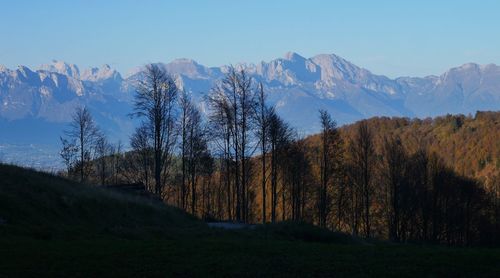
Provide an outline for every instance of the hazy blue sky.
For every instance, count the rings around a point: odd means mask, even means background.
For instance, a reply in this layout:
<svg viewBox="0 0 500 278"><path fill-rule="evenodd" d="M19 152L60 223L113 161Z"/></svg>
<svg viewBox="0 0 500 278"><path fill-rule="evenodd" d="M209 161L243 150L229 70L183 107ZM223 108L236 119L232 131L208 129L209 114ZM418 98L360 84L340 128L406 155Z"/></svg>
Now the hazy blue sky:
<svg viewBox="0 0 500 278"><path fill-rule="evenodd" d="M469 62L500 64L500 1L460 1L456 0L412 1L383 1L379 0L363 1L308 1L276 0L247 1L225 0L133 1L115 0L48 1L0 0L0 63L12 68L20 64L34 66L58 59L77 64L81 67L94 66L107 63L126 73L130 68L150 62L167 62L176 58L187 57L209 66L216 66L229 63L266 61L281 56L288 51L294 51L307 57L322 53L335 53L375 73L391 76L440 74L450 67Z"/></svg>

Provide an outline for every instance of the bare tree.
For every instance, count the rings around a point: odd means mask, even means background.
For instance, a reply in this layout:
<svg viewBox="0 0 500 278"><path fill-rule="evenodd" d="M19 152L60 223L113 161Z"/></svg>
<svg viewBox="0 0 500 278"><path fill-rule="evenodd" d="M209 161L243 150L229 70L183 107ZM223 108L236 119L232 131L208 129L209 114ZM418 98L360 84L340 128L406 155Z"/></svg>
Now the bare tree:
<svg viewBox="0 0 500 278"><path fill-rule="evenodd" d="M113 152L112 156L113 160L113 183L118 185L118 181L121 170L121 164L123 156L122 151L123 151L123 147L121 141L117 141L119 142L113 147L112 153Z"/></svg>
<svg viewBox="0 0 500 278"><path fill-rule="evenodd" d="M226 93L225 92L226 89L222 82L212 89L212 91L208 96L208 102L211 110L209 115L210 135L215 146L219 150L222 161L220 169L220 187L224 188L226 204L226 215L228 219L232 219L234 214L233 215L234 202L233 193L234 191L231 185L231 175L234 158L232 151L231 153L233 129L234 125L231 106L230 102Z"/></svg>
<svg viewBox="0 0 500 278"><path fill-rule="evenodd" d="M244 70L237 71L234 67L230 67L224 79L214 87L209 97L213 112L213 116L217 116L215 121L224 120L225 122L224 126L229 130L228 136L230 149L229 153L233 162L233 177L235 208L235 216L238 221L248 221L248 200L250 168L248 161L252 151L250 145L250 132L252 125L252 113L254 112L255 98L255 93L252 87L252 78L249 77Z"/></svg>
<svg viewBox="0 0 500 278"><path fill-rule="evenodd" d="M217 190L212 183L215 165L214 159L208 149L205 150L198 159L199 163L199 172L202 178L201 187L201 195L202 199L201 212L201 216L205 219L209 218L213 218L216 214L215 209L217 206L217 202L215 196L214 196Z"/></svg>
<svg viewBox="0 0 500 278"><path fill-rule="evenodd" d="M137 85L134 105L135 111L133 115L144 119L144 126L149 130L148 134L152 135L152 142L154 158L154 178L155 184L154 191L158 196L162 197L168 169L173 147L175 145L176 133L175 129L176 113L175 107L178 90L176 85L173 79L166 71L155 64L146 65L143 75L143 79L139 81Z"/></svg>
<svg viewBox="0 0 500 278"><path fill-rule="evenodd" d="M91 155L93 150L98 133L98 129L89 110L85 107L78 106L76 109L72 117L69 130L65 131L66 136L68 136L70 141L75 142L75 146L78 148L79 156L77 163L80 174L80 182L84 182L89 172L90 167L89 163L92 157Z"/></svg>
<svg viewBox="0 0 500 278"><path fill-rule="evenodd" d="M100 185L106 185L107 178L109 175L109 166L107 161L111 159L112 151L112 147L105 136L101 132L96 136L95 147L95 157L94 162L95 160L98 175L100 179Z"/></svg>
<svg viewBox="0 0 500 278"><path fill-rule="evenodd" d="M295 221L304 220L303 218L307 192L307 187L310 186L311 174L310 162L306 154L307 149L304 140L297 140L292 142L285 147L283 161L281 168L283 169L283 184L286 184L289 192L290 199L291 215L291 219Z"/></svg>
<svg viewBox="0 0 500 278"><path fill-rule="evenodd" d="M68 177L71 176L71 173L74 169L75 164L77 160L77 156L79 151L75 141L75 139L69 140L62 137L60 137L60 139L62 146L60 153L61 158L63 159L66 166Z"/></svg>
<svg viewBox="0 0 500 278"><path fill-rule="evenodd" d="M186 209L187 202L186 201L188 189L187 187L188 169L188 144L189 140L188 135L191 118L190 118L193 107L192 103L188 95L183 91L179 99L181 111L180 126L181 143L180 147L181 149L181 174L182 178L180 191L180 197L181 201L180 204L181 208Z"/></svg>
<svg viewBox="0 0 500 278"><path fill-rule="evenodd" d="M353 209L357 210L353 213L359 214L359 209L362 210L365 233L366 238L371 236L370 210L371 204L371 189L374 163L375 153L374 149L373 136L366 121L362 121L358 123L357 131L350 145L350 151L352 160L352 180L356 187L353 191L353 204L361 203L362 205L356 205ZM353 233L357 233L356 229Z"/></svg>
<svg viewBox="0 0 500 278"><path fill-rule="evenodd" d="M200 112L194 105L190 113L190 117L188 133L188 160L191 188L191 211L194 215L196 213L197 201L197 186L199 174L202 172L203 163L203 159L210 156L208 151L207 142L205 135L205 130L202 124Z"/></svg>
<svg viewBox="0 0 500 278"><path fill-rule="evenodd" d="M271 181L271 221L274 223L276 220L277 196L278 171L278 161L279 141L280 131L282 122L277 114L273 113L271 116L269 128L269 134L271 161L271 171L270 175Z"/></svg>
<svg viewBox="0 0 500 278"><path fill-rule="evenodd" d="M266 207L267 203L267 167L266 162L267 154L269 146L268 140L269 134L270 117L274 110L274 107L269 107L266 103L266 95L264 91L262 83L259 84L258 100L257 105L255 105L256 110L254 114L255 118L256 126L256 135L260 142L261 158L261 174L262 178L261 182L262 198L262 223L266 223L266 215L267 211Z"/></svg>
<svg viewBox="0 0 500 278"><path fill-rule="evenodd" d="M181 206L186 210L188 192L191 196L191 213L196 214L197 205L199 192L198 187L199 176L204 175L211 175L213 170L208 169L210 165L211 156L208 150L207 135L207 129L202 119L201 113L196 105L192 101L190 97L187 93L183 92L179 100L181 111L180 126L181 142L180 146L181 150L181 166L182 170L181 193ZM207 188L202 187L202 201L205 202L205 189ZM188 190L188 182L190 185L190 193ZM202 183L205 184L206 179L203 179ZM205 208L204 203L202 205L203 211Z"/></svg>
<svg viewBox="0 0 500 278"><path fill-rule="evenodd" d="M386 184L387 214L389 230L389 237L391 240L398 241L400 236L400 228L402 193L402 188L403 188L406 176L406 155L399 137L384 138L383 154L382 177Z"/></svg>
<svg viewBox="0 0 500 278"><path fill-rule="evenodd" d="M280 164L283 160L282 156L286 153L284 152L286 144L289 144L293 136L293 132L291 128L273 111L270 116L268 139L270 144L271 170L270 176L271 182L271 220L273 223L277 220L278 188L278 180ZM286 192L282 191L282 197L284 193Z"/></svg>
<svg viewBox="0 0 500 278"><path fill-rule="evenodd" d="M149 129L146 125L142 125L136 129L130 140L130 144L133 150L132 157L128 158L129 168L138 168L141 177L141 181L148 189L150 185L150 175L151 169L153 165L153 150L151 141L152 137L149 133ZM137 167L134 165L137 160L139 166ZM136 159L133 158L136 157Z"/></svg>
<svg viewBox="0 0 500 278"><path fill-rule="evenodd" d="M333 201L332 196L332 186L334 179L340 181L342 160L343 160L341 147L341 140L338 132L336 123L328 112L324 110L320 110L320 119L322 128L321 139L320 178L320 187L318 196L319 224L322 227L326 227L330 209L330 205Z"/></svg>
<svg viewBox="0 0 500 278"><path fill-rule="evenodd" d="M255 110L256 100L256 94L252 87L253 80L247 74L244 70L240 70L237 75L237 79L236 79L238 87L237 93L239 108L239 114L236 112L236 123L240 132L239 139L240 137L240 144L239 149L241 153L239 157L241 158L241 217L245 223L249 221L249 183L251 167L249 160L253 152L252 150L250 138L250 130L253 128L252 123L253 114Z"/></svg>

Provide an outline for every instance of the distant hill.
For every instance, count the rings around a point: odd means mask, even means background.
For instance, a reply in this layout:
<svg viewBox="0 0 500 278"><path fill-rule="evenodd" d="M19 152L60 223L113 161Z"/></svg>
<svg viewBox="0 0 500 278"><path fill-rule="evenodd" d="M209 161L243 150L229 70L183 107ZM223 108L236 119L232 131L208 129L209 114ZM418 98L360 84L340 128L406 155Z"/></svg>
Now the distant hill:
<svg viewBox="0 0 500 278"><path fill-rule="evenodd" d="M407 150L411 153L421 147L437 153L445 163L459 174L481 180L487 185L491 185L494 181L500 184L500 112L478 112L474 115L450 115L433 118L415 119L396 117L376 117L366 120L375 136L375 146L379 153L381 152L383 138L396 135L400 137ZM341 128L344 140L349 141L356 129L356 124L351 124ZM319 146L319 134L305 138L311 146Z"/></svg>

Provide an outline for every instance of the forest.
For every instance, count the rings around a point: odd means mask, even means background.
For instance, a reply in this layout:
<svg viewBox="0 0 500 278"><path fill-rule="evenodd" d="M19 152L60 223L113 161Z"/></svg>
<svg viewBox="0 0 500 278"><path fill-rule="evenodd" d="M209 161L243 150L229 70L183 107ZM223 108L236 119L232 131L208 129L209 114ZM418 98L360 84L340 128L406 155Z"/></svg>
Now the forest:
<svg viewBox="0 0 500 278"><path fill-rule="evenodd" d="M272 223L286 221L305 222L358 237L382 239L398 242L440 243L450 245L498 245L500 232L500 112L478 112L474 115L453 115L424 119L377 117L338 127L333 115L323 110L317 111L322 130L318 134L301 139L291 123L286 122L268 102L265 88L244 71L230 66L224 78L206 93L205 108L194 102L188 93L179 89L174 78L158 65L149 64L137 84L133 110L129 116L142 122L130 136L127 150L121 143L114 144L96 125L90 110L82 106L75 110L71 124L61 137L62 148L60 154L66 165L63 175L80 182L100 186L127 184L141 184L148 191L168 204L178 207L206 221L230 221L248 223Z"/></svg>

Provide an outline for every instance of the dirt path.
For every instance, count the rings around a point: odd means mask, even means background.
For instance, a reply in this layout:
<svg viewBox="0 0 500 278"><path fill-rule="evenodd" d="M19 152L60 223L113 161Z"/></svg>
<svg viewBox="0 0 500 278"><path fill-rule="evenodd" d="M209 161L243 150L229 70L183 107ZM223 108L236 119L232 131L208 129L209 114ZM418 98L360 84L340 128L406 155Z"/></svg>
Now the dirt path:
<svg viewBox="0 0 500 278"><path fill-rule="evenodd" d="M237 229L253 229L257 226L255 225L241 223L221 222L209 222L206 224L210 227L215 228L219 228L232 230Z"/></svg>

